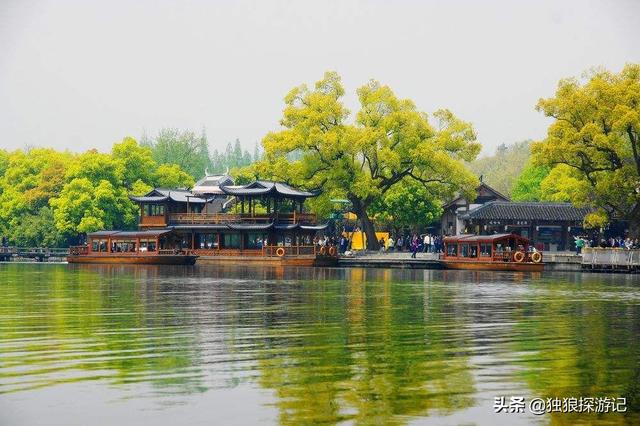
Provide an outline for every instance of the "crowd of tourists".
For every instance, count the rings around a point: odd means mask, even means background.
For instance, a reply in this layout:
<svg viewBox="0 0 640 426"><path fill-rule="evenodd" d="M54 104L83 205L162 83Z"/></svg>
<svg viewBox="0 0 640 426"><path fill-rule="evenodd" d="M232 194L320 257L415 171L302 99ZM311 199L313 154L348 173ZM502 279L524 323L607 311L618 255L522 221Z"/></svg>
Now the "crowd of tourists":
<svg viewBox="0 0 640 426"><path fill-rule="evenodd" d="M404 252L411 253L411 256L415 258L418 252L431 253L441 253L443 248L442 236L430 234L424 234L420 235L416 233L412 235L406 234L404 235L400 234L395 238L392 234L387 238L380 238L379 243L381 252ZM341 235L335 236L316 236L313 240L313 244L319 248L324 247L336 247L339 254L349 253L352 249L352 239L349 237L350 233L344 231Z"/></svg>
<svg viewBox="0 0 640 426"><path fill-rule="evenodd" d="M577 255L581 253L584 247L616 248L621 248L630 250L633 249L640 249L640 241L638 238L622 237L621 236L617 237L601 238L599 240L595 237L590 238L582 236L576 236L574 240Z"/></svg>
<svg viewBox="0 0 640 426"><path fill-rule="evenodd" d="M420 235L416 234L410 235L404 235L400 234L394 239L393 235L390 235L388 239L381 238L379 242L381 252L402 252L404 251L412 253L412 258L415 258L418 252L431 253L440 253L442 250L442 237L437 235L427 234Z"/></svg>

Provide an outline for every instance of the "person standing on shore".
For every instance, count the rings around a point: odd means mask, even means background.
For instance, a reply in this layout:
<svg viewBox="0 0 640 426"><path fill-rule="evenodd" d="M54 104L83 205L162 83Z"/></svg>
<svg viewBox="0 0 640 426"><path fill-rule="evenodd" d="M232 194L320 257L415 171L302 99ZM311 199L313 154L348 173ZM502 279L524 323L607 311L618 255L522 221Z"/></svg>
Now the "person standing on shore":
<svg viewBox="0 0 640 426"><path fill-rule="evenodd" d="M585 241L579 236L578 235L575 239L576 253L578 255L580 255L583 247L584 247Z"/></svg>
<svg viewBox="0 0 640 426"><path fill-rule="evenodd" d="M419 243L418 242L418 237L416 236L414 236L411 242L411 251L412 253L411 258L416 258L416 256L418 248Z"/></svg>
<svg viewBox="0 0 640 426"><path fill-rule="evenodd" d="M387 241L387 251L393 251L394 245L394 241L392 237L393 236L389 236L389 237Z"/></svg>

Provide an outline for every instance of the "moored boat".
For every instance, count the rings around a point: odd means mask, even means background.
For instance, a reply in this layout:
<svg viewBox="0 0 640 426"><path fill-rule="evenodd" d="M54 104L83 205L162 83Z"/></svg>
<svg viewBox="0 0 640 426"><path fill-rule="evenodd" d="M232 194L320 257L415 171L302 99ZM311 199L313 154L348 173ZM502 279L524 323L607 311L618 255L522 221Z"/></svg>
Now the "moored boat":
<svg viewBox="0 0 640 426"><path fill-rule="evenodd" d="M482 235L461 235L444 238L444 252L440 261L445 268L452 269L514 271L541 272L545 268L542 259L542 254L533 248L529 240L516 234L510 233L506 234Z"/></svg>
<svg viewBox="0 0 640 426"><path fill-rule="evenodd" d="M157 229L153 230L131 232L127 231L100 231L87 234L87 245L70 247L67 259L68 263L131 264L182 265L194 265L198 256L180 248L172 229Z"/></svg>

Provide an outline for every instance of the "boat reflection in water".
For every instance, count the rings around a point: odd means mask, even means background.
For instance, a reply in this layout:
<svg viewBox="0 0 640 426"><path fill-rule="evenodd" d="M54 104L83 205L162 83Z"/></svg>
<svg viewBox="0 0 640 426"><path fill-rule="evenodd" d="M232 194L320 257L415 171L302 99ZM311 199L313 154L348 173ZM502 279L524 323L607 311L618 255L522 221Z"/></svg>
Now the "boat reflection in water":
<svg viewBox="0 0 640 426"><path fill-rule="evenodd" d="M202 424L253 424L261 422L290 424L347 423L402 424L428 422L435 424L500 424L515 418L523 423L544 422L571 424L604 421L638 425L640 349L640 276L562 274L544 275L495 271L345 269L335 268L271 268L212 266L1 264L0 269L0 418L3 424L33 424L44 419L53 424L91 424L99 417L107 422L134 423L141 417L149 424L168 425L184 422ZM540 417L529 414L494 414L494 397L501 395L531 397L627 397L628 412L602 415L583 413L555 413Z"/></svg>

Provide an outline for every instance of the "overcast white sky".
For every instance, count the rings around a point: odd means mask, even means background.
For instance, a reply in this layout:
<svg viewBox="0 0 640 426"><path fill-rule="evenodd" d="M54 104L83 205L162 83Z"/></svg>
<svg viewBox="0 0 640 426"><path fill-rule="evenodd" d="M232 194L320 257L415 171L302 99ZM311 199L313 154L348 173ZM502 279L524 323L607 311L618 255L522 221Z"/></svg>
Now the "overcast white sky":
<svg viewBox="0 0 640 426"><path fill-rule="evenodd" d="M296 85L316 82L326 69L340 72L348 94L347 106L356 109L355 89L372 77L391 87L400 96L413 99L421 110L431 112L444 106L475 125L486 152L492 152L498 144L544 137L548 121L533 108L540 97L552 96L559 78L578 75L592 66L603 66L618 72L626 62L640 62L640 0L512 1L258 1L252 2L176 1L0 0L0 147L11 149L34 145L79 151L95 147L105 151L125 136L139 137L145 129L150 135L163 127L206 129L211 147L220 149L237 137L249 149L270 130L278 128L285 94Z"/></svg>

